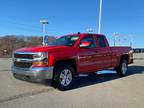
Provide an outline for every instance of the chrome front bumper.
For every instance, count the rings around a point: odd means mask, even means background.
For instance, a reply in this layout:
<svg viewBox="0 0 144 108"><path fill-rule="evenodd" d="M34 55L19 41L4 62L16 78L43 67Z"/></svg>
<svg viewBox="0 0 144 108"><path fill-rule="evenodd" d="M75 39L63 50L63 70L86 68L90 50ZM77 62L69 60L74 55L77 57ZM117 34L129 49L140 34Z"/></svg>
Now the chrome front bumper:
<svg viewBox="0 0 144 108"><path fill-rule="evenodd" d="M33 67L28 69L26 68L21 68L13 66L12 67L11 69L14 76L19 76L28 78L34 80L39 80L48 79L52 79L53 75L53 69L55 68L51 67L41 67L43 68L39 67Z"/></svg>

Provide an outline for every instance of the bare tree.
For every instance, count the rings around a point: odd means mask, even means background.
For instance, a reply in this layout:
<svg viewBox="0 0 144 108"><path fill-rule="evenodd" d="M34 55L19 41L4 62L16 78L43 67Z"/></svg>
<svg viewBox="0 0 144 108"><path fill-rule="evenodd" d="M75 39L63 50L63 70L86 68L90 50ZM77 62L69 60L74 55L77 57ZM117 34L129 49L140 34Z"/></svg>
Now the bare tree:
<svg viewBox="0 0 144 108"><path fill-rule="evenodd" d="M0 37L0 57L11 57L13 51L19 48L25 47L29 47L42 45L42 37L38 36L19 36L9 35L5 35L7 36ZM48 41L49 42L50 42L56 39L55 37L51 36L49 36Z"/></svg>

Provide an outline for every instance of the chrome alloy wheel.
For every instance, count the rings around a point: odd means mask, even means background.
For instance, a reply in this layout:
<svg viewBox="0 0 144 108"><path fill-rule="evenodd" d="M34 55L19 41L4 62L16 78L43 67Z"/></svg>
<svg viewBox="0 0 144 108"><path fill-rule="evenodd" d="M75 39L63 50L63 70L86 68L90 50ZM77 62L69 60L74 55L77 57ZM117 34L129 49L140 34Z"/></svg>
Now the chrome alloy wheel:
<svg viewBox="0 0 144 108"><path fill-rule="evenodd" d="M68 69L64 69L60 74L60 81L61 85L66 86L67 86L71 83L72 79L72 74L70 70Z"/></svg>
<svg viewBox="0 0 144 108"><path fill-rule="evenodd" d="M122 69L122 74L125 75L127 71L127 65L124 61L122 64L122 67L121 71Z"/></svg>

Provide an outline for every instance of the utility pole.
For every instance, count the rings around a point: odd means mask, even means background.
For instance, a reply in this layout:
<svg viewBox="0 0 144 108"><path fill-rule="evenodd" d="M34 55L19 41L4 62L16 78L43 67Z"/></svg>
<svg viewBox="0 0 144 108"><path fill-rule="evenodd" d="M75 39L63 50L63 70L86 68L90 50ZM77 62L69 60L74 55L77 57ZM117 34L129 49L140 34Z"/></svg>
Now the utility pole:
<svg viewBox="0 0 144 108"><path fill-rule="evenodd" d="M101 25L102 13L102 0L100 0L100 4L99 15L99 21L98 34L102 33L101 32Z"/></svg>
<svg viewBox="0 0 144 108"><path fill-rule="evenodd" d="M44 38L45 40L45 35L46 29L45 31L46 27L46 24L48 24L48 21L46 20L40 20L40 22L42 25L43 37L43 43L42 41L43 47L45 45Z"/></svg>
<svg viewBox="0 0 144 108"><path fill-rule="evenodd" d="M113 36L114 34L114 46L116 46L117 36L118 38L119 34L118 32L114 32Z"/></svg>
<svg viewBox="0 0 144 108"><path fill-rule="evenodd" d="M134 36L130 35L130 46L133 47L133 37Z"/></svg>

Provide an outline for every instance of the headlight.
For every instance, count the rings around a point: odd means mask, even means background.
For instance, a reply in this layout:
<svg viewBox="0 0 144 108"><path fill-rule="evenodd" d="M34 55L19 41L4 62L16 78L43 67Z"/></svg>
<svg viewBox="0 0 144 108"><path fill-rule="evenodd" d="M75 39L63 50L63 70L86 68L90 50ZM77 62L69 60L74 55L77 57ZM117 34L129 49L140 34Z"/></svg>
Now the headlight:
<svg viewBox="0 0 144 108"><path fill-rule="evenodd" d="M34 62L35 61L40 61L46 59L48 59L48 53L46 52L39 52L41 53L37 53L33 55Z"/></svg>
<svg viewBox="0 0 144 108"><path fill-rule="evenodd" d="M41 52L39 53L38 53L33 56L34 58L33 67L47 67L48 65L48 53L46 52Z"/></svg>

